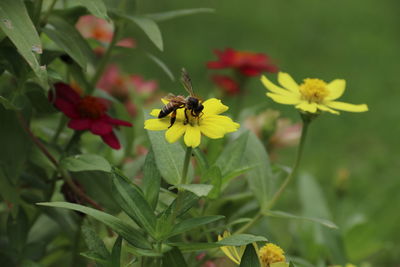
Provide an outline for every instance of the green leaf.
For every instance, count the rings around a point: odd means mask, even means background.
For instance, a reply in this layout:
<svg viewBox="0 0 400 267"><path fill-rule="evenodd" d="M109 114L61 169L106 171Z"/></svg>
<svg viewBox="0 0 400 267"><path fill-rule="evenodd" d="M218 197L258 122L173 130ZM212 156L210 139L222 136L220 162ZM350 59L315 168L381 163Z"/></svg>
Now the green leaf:
<svg viewBox="0 0 400 267"><path fill-rule="evenodd" d="M87 8L91 14L92 14L97 17L104 19L109 19L107 14L107 10L105 5L103 1L101 0L75 0L81 5Z"/></svg>
<svg viewBox="0 0 400 267"><path fill-rule="evenodd" d="M177 247L182 251L187 252L202 251L219 247L223 246L223 245L216 243L193 243L179 242L175 242L173 243L168 243L168 245Z"/></svg>
<svg viewBox="0 0 400 267"><path fill-rule="evenodd" d="M211 199L215 199L219 196L221 189L222 182L221 173L220 169L216 166L213 166L207 170L202 176L202 177L201 181L206 182L210 182L210 185L213 185L212 190L208 193L207 197Z"/></svg>
<svg viewBox="0 0 400 267"><path fill-rule="evenodd" d="M29 16L24 4L21 0L0 0L0 27L3 31L10 39L15 46L17 47L18 51L28 63L39 79L41 86L48 89L46 68L40 66L39 62L35 56L42 53L42 45L38 34Z"/></svg>
<svg viewBox="0 0 400 267"><path fill-rule="evenodd" d="M83 70L86 70L88 63L94 63L94 55L92 50L89 45L74 26L71 25L62 18L57 16L50 16L48 21L50 25L43 29L43 32L52 40L82 67Z"/></svg>
<svg viewBox="0 0 400 267"><path fill-rule="evenodd" d="M231 172L236 169L240 164L242 160L246 147L249 134L249 130L240 135L237 139L232 142L227 146L225 148L220 155L216 162L216 164L221 170L223 176Z"/></svg>
<svg viewBox="0 0 400 267"><path fill-rule="evenodd" d="M121 252L122 242L122 238L123 237L119 236L118 237L116 240L112 249L111 258L111 267L120 267L121 265Z"/></svg>
<svg viewBox="0 0 400 267"><path fill-rule="evenodd" d="M161 68L171 80L171 81L175 81L175 78L171 70L170 69L162 60L155 56L149 53L147 53L147 56Z"/></svg>
<svg viewBox="0 0 400 267"><path fill-rule="evenodd" d="M192 229L212 222L225 218L226 217L219 215L215 215L217 216L209 216L199 217L187 219L181 222L180 222L174 226L172 232L167 237L171 237L188 231Z"/></svg>
<svg viewBox="0 0 400 267"><path fill-rule="evenodd" d="M127 182L127 178L122 176L121 173L116 173L115 171L113 181L113 189L115 190L114 197L124 211L141 226L151 235L154 237L155 236L156 218L151 207L147 202L144 196L139 187L131 183Z"/></svg>
<svg viewBox="0 0 400 267"><path fill-rule="evenodd" d="M88 171L96 171L111 172L111 166L107 160L100 156L91 154L84 154L82 155L78 155L72 156L65 158L60 161L61 166L65 169L73 172Z"/></svg>
<svg viewBox="0 0 400 267"><path fill-rule="evenodd" d="M21 108L15 105L7 99L5 97L1 96L0 97L0 102L3 106L5 109L10 110L20 110Z"/></svg>
<svg viewBox="0 0 400 267"><path fill-rule="evenodd" d="M292 219L306 220L321 224L322 225L326 227L335 229L338 228L334 223L328 220L320 218L308 217L299 216L291 214L286 212L280 211L269 211L265 212L265 215L273 217L283 218Z"/></svg>
<svg viewBox="0 0 400 267"><path fill-rule="evenodd" d="M177 247L173 247L171 250L165 253L164 252L164 257L162 259L162 267L183 267L187 266L187 264L181 252Z"/></svg>
<svg viewBox="0 0 400 267"><path fill-rule="evenodd" d="M324 193L320 186L312 176L303 174L298 177L299 200L302 206L304 217L317 217L329 220L332 218ZM342 239L340 233L335 229L322 228L322 226L314 224L309 228L309 232L315 234L315 245L323 247L330 255L329 257L336 260L338 263L346 262L346 255Z"/></svg>
<svg viewBox="0 0 400 267"><path fill-rule="evenodd" d="M248 244L246 247L246 248L240 262L240 267L260 267L259 259L256 251L253 244Z"/></svg>
<svg viewBox="0 0 400 267"><path fill-rule="evenodd" d="M94 252L90 251L86 252L81 252L80 255L90 260L92 260L99 264L104 265L106 266L108 263L109 262L101 257L101 256Z"/></svg>
<svg viewBox="0 0 400 267"><path fill-rule="evenodd" d="M44 202L42 203L37 203L37 205L55 207L68 209L72 210L79 211L86 214L103 223L108 226L130 243L133 246L144 249L151 249L151 245L143 235L131 225L111 215L95 209L76 204L64 202Z"/></svg>
<svg viewBox="0 0 400 267"><path fill-rule="evenodd" d="M165 140L165 133L162 131L147 131L154 153L157 166L162 176L166 182L173 185L177 185L182 179L183 161L184 163L185 152L180 144L176 142L171 144ZM193 172L192 168L190 165L188 176Z"/></svg>
<svg viewBox="0 0 400 267"><path fill-rule="evenodd" d="M199 164L201 174L204 174L209 168L209 163L207 159L205 154L198 147L194 149L193 148L193 153L196 159L198 166ZM204 182L203 178L201 178L201 182Z"/></svg>
<svg viewBox="0 0 400 267"><path fill-rule="evenodd" d="M219 244L225 246L240 246L249 244L255 242L261 242L261 241L265 242L269 241L264 237L260 236L256 236L248 234L238 234L236 235L232 235L221 240L217 242Z"/></svg>
<svg viewBox="0 0 400 267"><path fill-rule="evenodd" d="M144 31L144 32L148 37L155 45L159 50L163 51L163 41L162 37L161 32L156 22L153 20L143 16L134 16L117 13L116 15L127 20L127 21L131 22L135 24Z"/></svg>
<svg viewBox="0 0 400 267"><path fill-rule="evenodd" d="M189 191L195 194L199 197L207 196L213 188L213 185L203 184L180 184L175 186L178 188L181 188Z"/></svg>
<svg viewBox="0 0 400 267"><path fill-rule="evenodd" d="M268 155L265 149L263 144L257 137L254 133L250 132L249 134L246 148L244 152L244 158L243 156L242 166L255 166L251 170L247 171L245 175L247 179L249 186L251 190L254 194L260 205L261 209L265 208L268 202L268 196L271 180L273 176Z"/></svg>
<svg viewBox="0 0 400 267"><path fill-rule="evenodd" d="M95 230L92 229L88 224L84 224L82 227L82 233L85 240L85 242L90 251L91 255L96 255L96 257L101 259L103 260L107 260L110 256L110 254L105 245L103 241L100 239Z"/></svg>
<svg viewBox="0 0 400 267"><path fill-rule="evenodd" d="M157 22L165 21L168 20L180 17L185 16L202 13L211 13L215 12L215 10L211 8L195 8L193 9L185 9L170 11L163 12L159 13L147 14L145 16Z"/></svg>
<svg viewBox="0 0 400 267"><path fill-rule="evenodd" d="M15 219L10 212L8 216L7 227L7 232L9 244L12 248L16 249L19 253L21 253L26 243L28 233L29 229L29 221L27 216L23 208L19 207L17 215Z"/></svg>
<svg viewBox="0 0 400 267"><path fill-rule="evenodd" d="M153 211L156 207L158 200L160 188L161 180L161 176L157 168L154 153L151 149L147 155L145 160L143 172L144 173L143 182L143 191L147 201L153 209Z"/></svg>

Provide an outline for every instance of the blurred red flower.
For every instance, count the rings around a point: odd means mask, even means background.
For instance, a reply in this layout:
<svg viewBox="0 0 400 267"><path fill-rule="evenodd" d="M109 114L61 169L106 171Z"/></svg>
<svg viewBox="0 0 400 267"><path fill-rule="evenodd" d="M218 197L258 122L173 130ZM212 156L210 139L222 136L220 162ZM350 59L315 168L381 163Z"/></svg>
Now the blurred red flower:
<svg viewBox="0 0 400 267"><path fill-rule="evenodd" d="M235 95L239 93L240 93L240 88L238 83L232 78L226 75L213 75L211 78L217 86L221 88L229 95Z"/></svg>
<svg viewBox="0 0 400 267"><path fill-rule="evenodd" d="M111 42L113 35L114 28L112 24L103 19L101 19L91 15L86 15L79 18L78 22L76 23L76 27L83 37L88 38L94 39L105 44L107 44ZM116 46L131 48L135 48L136 44L135 40L131 38L126 38L117 42ZM95 52L99 54L103 54L105 50L104 46L95 48Z"/></svg>
<svg viewBox="0 0 400 267"><path fill-rule="evenodd" d="M278 67L271 63L269 57L265 54L261 53L257 53L245 51L238 51L231 48L227 48L223 51L219 50L215 50L214 53L218 56L218 61L211 61L206 64L209 69L219 69L232 68L238 70L242 75L247 76L255 76L259 75L263 72L271 72L273 73L278 71Z"/></svg>
<svg viewBox="0 0 400 267"><path fill-rule="evenodd" d="M70 118L68 125L69 128L80 131L89 130L94 134L100 136L105 143L114 149L120 149L120 144L113 130L114 127L119 126L126 126L131 128L132 124L128 122L112 118L106 113L109 108L109 102L105 99L92 96L89 95L81 97L72 87L64 83L57 83L54 85L55 91L50 91L49 96L49 100L61 111L68 117Z"/></svg>
<svg viewBox="0 0 400 267"><path fill-rule="evenodd" d="M146 81L139 75L124 75L120 70L116 64L112 64L108 66L98 84L97 83L97 87L107 92L114 97L121 101L125 106L128 111L132 116L136 116L136 107L130 99L130 93L133 91L142 96L148 96L156 90L158 86L157 82L154 80L150 80Z"/></svg>

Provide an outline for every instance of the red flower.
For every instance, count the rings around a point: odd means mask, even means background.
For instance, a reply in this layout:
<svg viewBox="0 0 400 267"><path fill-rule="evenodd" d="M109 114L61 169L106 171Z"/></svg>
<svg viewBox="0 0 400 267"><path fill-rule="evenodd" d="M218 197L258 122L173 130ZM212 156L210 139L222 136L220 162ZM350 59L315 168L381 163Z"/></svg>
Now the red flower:
<svg viewBox="0 0 400 267"><path fill-rule="evenodd" d="M278 71L278 67L271 63L269 58L266 54L260 53L256 53L244 51L236 51L231 48L226 48L224 51L216 50L214 52L217 56L219 58L218 61L211 61L207 63L207 67L211 69L218 69L231 68L236 69L242 74L246 76L256 76L264 72L271 72L273 73Z"/></svg>
<svg viewBox="0 0 400 267"><path fill-rule="evenodd" d="M230 77L226 75L214 75L211 77L215 84L221 88L229 95L235 95L239 93L240 91L239 85L235 80Z"/></svg>
<svg viewBox="0 0 400 267"><path fill-rule="evenodd" d="M68 117L71 119L68 124L69 128L80 131L85 130L90 130L93 134L101 136L102 140L113 149L120 149L120 144L113 130L114 126L126 126L131 128L132 124L128 122L112 118L106 113L109 107L109 103L106 99L95 97L90 95L82 97L72 88L68 85L64 83L57 83L54 85L55 89L55 97L52 91L50 91L49 98L59 110L63 112Z"/></svg>

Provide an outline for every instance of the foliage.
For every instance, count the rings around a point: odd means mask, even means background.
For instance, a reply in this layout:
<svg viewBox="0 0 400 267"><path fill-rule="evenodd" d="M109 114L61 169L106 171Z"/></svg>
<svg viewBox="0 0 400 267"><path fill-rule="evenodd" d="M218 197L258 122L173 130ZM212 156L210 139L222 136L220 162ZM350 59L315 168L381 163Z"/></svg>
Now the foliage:
<svg viewBox="0 0 400 267"><path fill-rule="evenodd" d="M310 85L305 82L299 85L285 73L278 73L278 81L285 90L263 77L269 96L279 103L295 105L312 101L313 109L298 106L301 123L282 126L283 117L276 111L266 110L267 98L253 97L248 91L257 81L261 92L267 93L259 81L262 74L278 72L278 64L264 53L218 48L214 51L218 59L202 58L203 68L207 66L212 72L211 79L223 90L205 93L198 85L204 84L198 71L189 71L192 81L184 71L181 80L187 89L192 83L202 109L198 113L186 103L176 108L176 121L171 121L174 111L159 119L162 96L166 106L170 85L177 87L171 92L186 96L183 87L178 87L179 74L171 57L176 49L174 42L186 40L180 33L172 34L168 25L185 25L188 29L219 14L213 8L184 6L180 3L178 9L163 8L163 4L156 10L145 12L147 3L122 0L0 0L0 226L0 262L6 266L162 266L232 266L225 254L239 266L320 266L345 265L352 261L368 266L381 260L376 254L380 244L364 244L363 250L355 248L355 241L363 231L372 231L363 215L350 205L342 208L351 218L344 221L333 206L331 192L327 192L310 172L301 171L300 158L311 158L303 152L309 125L326 118L322 113L329 111L322 102L335 87L337 97L344 91L344 79L334 86L320 80ZM293 167L278 164L277 157L298 145ZM279 252L279 262L263 249L268 243ZM191 56L179 63L189 68L197 56L195 51L190 51ZM348 177L345 172L338 179L337 191L342 190ZM246 105L244 99L258 100L257 105ZM307 99L302 92L307 84ZM361 112L369 109L363 104Z"/></svg>

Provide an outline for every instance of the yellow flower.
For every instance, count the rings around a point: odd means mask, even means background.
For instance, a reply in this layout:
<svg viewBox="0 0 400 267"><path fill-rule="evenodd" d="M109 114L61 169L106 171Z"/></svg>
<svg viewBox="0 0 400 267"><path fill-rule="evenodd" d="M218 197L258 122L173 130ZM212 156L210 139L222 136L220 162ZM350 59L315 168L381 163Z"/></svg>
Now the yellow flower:
<svg viewBox="0 0 400 267"><path fill-rule="evenodd" d="M230 259L234 262L239 265L242 257L244 253L246 246L238 246L240 247L234 246L222 246L220 248L229 259ZM227 231L225 231L222 236L220 235L218 235L218 241L219 241L232 235Z"/></svg>
<svg viewBox="0 0 400 267"><path fill-rule="evenodd" d="M304 79L302 84L298 85L288 73L278 72L278 81L282 88L274 84L264 76L262 76L261 80L264 85L269 91L266 95L271 98L276 102L282 104L292 105L304 112L315 113L319 111L327 111L334 114L339 114L338 110L353 112L363 112L368 111L368 106L365 104L356 105L337 101L334 101L344 94L346 84L345 80L339 79L334 80L329 83L324 82L323 80L311 78Z"/></svg>
<svg viewBox="0 0 400 267"><path fill-rule="evenodd" d="M186 121L184 112L184 108L177 109L176 120L172 127L169 128L170 124L170 116L171 114L166 117L159 119L149 119L145 121L145 129L157 131L162 130L166 130L165 137L167 141L171 143L175 142L183 135L186 146L195 148L200 145L201 138L201 134L213 139L222 138L225 134L236 131L240 126L239 124L234 122L228 116L218 115L228 110L228 107L222 104L220 100L213 98L211 98L202 103L204 107L202 114L198 117L193 117L190 113L192 112L186 111L189 121ZM154 109L150 114L155 117L157 117L161 109ZM169 102L163 100L164 104Z"/></svg>
<svg viewBox="0 0 400 267"><path fill-rule="evenodd" d="M278 246L272 243L268 243L259 250L259 257L263 267L268 267L272 266L272 264L280 262L285 262L285 260L284 251Z"/></svg>

